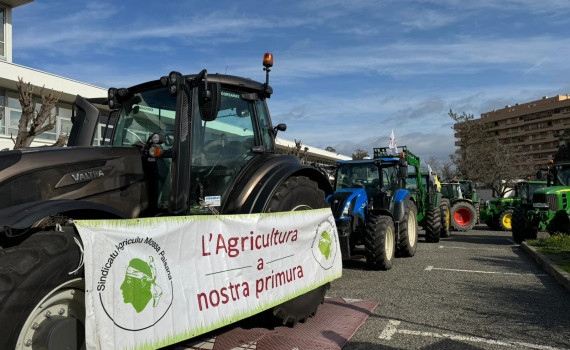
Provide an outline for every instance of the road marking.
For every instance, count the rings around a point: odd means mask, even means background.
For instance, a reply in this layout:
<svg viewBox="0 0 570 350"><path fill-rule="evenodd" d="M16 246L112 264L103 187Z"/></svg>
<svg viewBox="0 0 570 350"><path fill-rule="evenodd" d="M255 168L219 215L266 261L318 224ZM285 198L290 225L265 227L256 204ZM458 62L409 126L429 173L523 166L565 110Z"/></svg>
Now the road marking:
<svg viewBox="0 0 570 350"><path fill-rule="evenodd" d="M472 248L464 247L444 246L439 246L440 249L444 249L442 248L449 249L454 249L473 250L486 250L503 251L507 250L518 249L518 247L496 248Z"/></svg>
<svg viewBox="0 0 570 350"><path fill-rule="evenodd" d="M389 320L388 323L380 335L379 338L380 339L390 340L394 334L398 331L396 328L399 324L400 326L401 321L393 320Z"/></svg>
<svg viewBox="0 0 570 350"><path fill-rule="evenodd" d="M471 273L492 274L508 275L529 276L548 276L548 274L544 274L522 273L503 272L489 271L469 270L459 269L437 268L433 266L427 266L424 271L441 270L445 271L464 272Z"/></svg>
<svg viewBox="0 0 570 350"><path fill-rule="evenodd" d="M396 333L401 334L437 338L444 338L458 341L480 343L518 348L545 350L568 350L568 349L539 345L529 343L512 341L503 341L478 337L446 333L438 333L417 331L395 328L402 322L394 320L389 320L388 323L378 338L386 340L391 340Z"/></svg>

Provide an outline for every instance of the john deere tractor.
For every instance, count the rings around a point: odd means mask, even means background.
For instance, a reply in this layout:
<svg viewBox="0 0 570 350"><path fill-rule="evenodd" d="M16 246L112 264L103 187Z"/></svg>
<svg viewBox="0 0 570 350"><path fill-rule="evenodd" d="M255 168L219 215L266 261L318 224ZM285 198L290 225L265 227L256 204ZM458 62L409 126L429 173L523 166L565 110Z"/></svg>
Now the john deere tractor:
<svg viewBox="0 0 570 350"><path fill-rule="evenodd" d="M395 254L406 257L415 255L417 245L417 221L418 211L411 194L405 187L408 170L408 162L406 156L402 155L382 157L371 159L348 161L342 161L337 164L334 188L336 192L327 198L333 212L337 226L343 259L350 259L354 254L357 245L364 245L367 264L371 269L380 270L387 270L391 268Z"/></svg>
<svg viewBox="0 0 570 350"><path fill-rule="evenodd" d="M423 201L423 207L426 208L426 213L420 220L420 215L418 214L419 223L424 229L426 233L426 241L436 243L442 238L449 237L450 225L450 215L449 200L441 197L441 185L436 174L431 174L428 172L420 172L420 179L418 179L417 173L408 173L407 189L409 189L416 203Z"/></svg>
<svg viewBox="0 0 570 350"><path fill-rule="evenodd" d="M441 190L443 198L449 200L450 206L451 225L455 230L462 231L467 231L472 229L476 224L478 215L478 211L476 208L479 203L473 203L471 199L464 197L462 189L460 182L453 180L450 182L445 182L441 183Z"/></svg>
<svg viewBox="0 0 570 350"><path fill-rule="evenodd" d="M523 204L516 208L513 214L512 229L513 240L518 243L528 239L536 239L539 231L547 231L550 233L562 232L569 233L570 221L570 161L561 161L557 163L549 163L547 169L547 187L536 190L533 194L532 199L532 203Z"/></svg>
<svg viewBox="0 0 570 350"><path fill-rule="evenodd" d="M268 83L268 74L274 58L267 54L264 61L267 78L265 84L239 77L216 74L213 79L205 70L193 75L183 75L175 71L157 80L122 89L111 88L103 99L118 117L106 120L104 135L110 135L110 145L91 147L96 128L100 127L99 110L78 95L75 105L75 114L68 147L0 152L0 343L2 349L84 349L85 289L81 242L73 224L74 219L113 219L184 215L238 214L303 210L328 207L324 196L333 192L328 179L316 169L302 165L296 157L275 154L275 132L285 130L285 124L272 126L266 102L273 92ZM285 323L294 324L313 315L323 299L328 285L322 285L271 309L275 317ZM415 208L402 206L398 211L398 222L411 216L415 222ZM414 243L402 252L414 253L415 239L410 240ZM386 203L399 203L386 196L389 186L384 192ZM376 219L374 228L387 222Z"/></svg>
<svg viewBox="0 0 570 350"><path fill-rule="evenodd" d="M513 213L516 209L518 207L523 204L527 205L531 202L533 194L535 191L546 186L546 181L537 181L525 180L515 184L514 190L515 194L514 197L498 198L490 200L485 204L485 208L481 212L481 218L491 229L510 231L512 228L512 221Z"/></svg>
<svg viewBox="0 0 570 350"><path fill-rule="evenodd" d="M418 223L425 231L426 242L439 242L440 238L441 224L440 204L441 194L437 189L435 174L433 179L426 173L425 178L421 171L420 157L414 154L405 146L401 146L401 153L407 160L409 167L413 168L414 172L408 174L406 185L406 189L410 191L413 200L416 205L418 214ZM389 148L374 148L374 158L388 157L397 155L390 154Z"/></svg>
<svg viewBox="0 0 570 350"><path fill-rule="evenodd" d="M475 185L471 180L456 180L460 185L463 198L469 200L473 203L474 208L476 212L476 224L480 224L480 207L478 203L478 197Z"/></svg>

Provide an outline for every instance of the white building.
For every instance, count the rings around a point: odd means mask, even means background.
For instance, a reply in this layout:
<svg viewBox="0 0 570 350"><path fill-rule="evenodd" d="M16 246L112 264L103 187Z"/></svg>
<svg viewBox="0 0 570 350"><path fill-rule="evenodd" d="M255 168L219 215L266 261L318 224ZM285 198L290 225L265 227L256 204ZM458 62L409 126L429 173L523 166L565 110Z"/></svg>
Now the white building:
<svg viewBox="0 0 570 350"><path fill-rule="evenodd" d="M16 85L20 76L26 82L30 82L36 87L35 91L38 95L37 107L38 111L41 103L39 91L42 86L47 90L52 90L56 93L61 92L60 100L55 109L55 114L57 118L55 130L38 135L31 146L51 145L61 133L69 133L71 126L72 104L77 94L87 98L98 97L105 97L108 89L88 84L16 64L12 62L12 9L33 2L33 0L0 0L0 111L3 115L0 125L0 150L13 148L13 142L10 136L16 137L21 111ZM308 160L323 163L332 163L337 160L350 160L350 157L308 146ZM277 148L283 150L289 147L295 147L295 143L284 139L277 139ZM99 139L98 133L95 138Z"/></svg>

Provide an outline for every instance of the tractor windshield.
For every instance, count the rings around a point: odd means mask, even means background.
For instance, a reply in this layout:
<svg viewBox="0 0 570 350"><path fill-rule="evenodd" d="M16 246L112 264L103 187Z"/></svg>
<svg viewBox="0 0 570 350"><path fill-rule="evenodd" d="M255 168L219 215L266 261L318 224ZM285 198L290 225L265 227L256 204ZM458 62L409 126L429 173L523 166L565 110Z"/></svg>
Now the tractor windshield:
<svg viewBox="0 0 570 350"><path fill-rule="evenodd" d="M464 197L470 199L472 198L473 194L473 190L472 183L470 182L460 182L461 191L463 196Z"/></svg>
<svg viewBox="0 0 570 350"><path fill-rule="evenodd" d="M122 104L116 129L113 134L112 146L124 147L137 146L143 148L152 134L157 133L165 136L165 142L162 146L164 151L170 150L174 144L176 97L171 95L165 86L136 93L127 101ZM151 187L156 187L157 195L157 209L167 209L170 192L170 179L172 163L172 159L166 155L173 153L165 152L165 156L157 159L154 164L156 165L156 183Z"/></svg>
<svg viewBox="0 0 570 350"><path fill-rule="evenodd" d="M142 146L146 143L149 137L154 133L159 133L166 137L165 149L171 148L173 144L174 127L175 121L176 98L168 92L166 87L153 89L134 94L133 97L123 104L120 112L119 119L113 138L112 146L130 146L138 144Z"/></svg>
<svg viewBox="0 0 570 350"><path fill-rule="evenodd" d="M454 184L448 183L446 184L441 184L441 191L443 198L451 199L458 198L459 198L458 184Z"/></svg>
<svg viewBox="0 0 570 350"><path fill-rule="evenodd" d="M543 188L547 185L545 184L528 183L524 186L522 186L523 191L521 196L520 197L524 199L528 199L532 198L535 191L539 189Z"/></svg>
<svg viewBox="0 0 570 350"><path fill-rule="evenodd" d="M372 162L366 162L364 163L345 163L339 167L337 173L336 186L335 190L338 190L348 188L363 188L367 191L367 196L371 197L376 193L380 185L380 181L378 167Z"/></svg>
<svg viewBox="0 0 570 350"><path fill-rule="evenodd" d="M191 198L191 213L210 213L209 209L198 203L202 200L207 204L214 206L219 206L225 196L232 181L244 165L255 156L252 147L262 145L261 139L256 131L258 124L269 125L269 120L264 119L267 114L265 110L257 110L264 108L264 104L256 104L252 101L242 99L240 93L222 89L221 96L220 109L216 119L212 121L204 121L199 118L198 106L195 104L192 146L192 160L191 183L193 194ZM197 95L193 98L197 100ZM260 116L258 120L255 116Z"/></svg>
<svg viewBox="0 0 570 350"><path fill-rule="evenodd" d="M560 165L556 166L556 177L555 186L570 186L570 164L563 164L565 165Z"/></svg>

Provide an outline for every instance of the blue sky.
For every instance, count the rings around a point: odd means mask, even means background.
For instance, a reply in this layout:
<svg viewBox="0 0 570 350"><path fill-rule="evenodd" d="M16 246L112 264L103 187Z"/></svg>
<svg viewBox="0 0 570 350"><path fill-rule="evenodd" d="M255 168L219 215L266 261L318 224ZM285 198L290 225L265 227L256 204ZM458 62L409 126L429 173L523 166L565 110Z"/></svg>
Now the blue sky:
<svg viewBox="0 0 570 350"><path fill-rule="evenodd" d="M320 147L332 146L348 156L358 147L371 153L373 147L387 146L392 128L399 145L406 145L423 158L433 156L444 160L454 149L451 119L447 115L448 109L477 115L491 110L559 94L570 94L570 5L568 0L408 0L208 1L37 1L13 11L13 62L103 87L122 87L156 79L174 70L191 75L205 68L211 73L217 72L245 76L262 82L265 78L261 63L264 52L273 52L276 61L269 80L275 92L268 102L274 124L287 123L288 129L281 137Z"/></svg>

